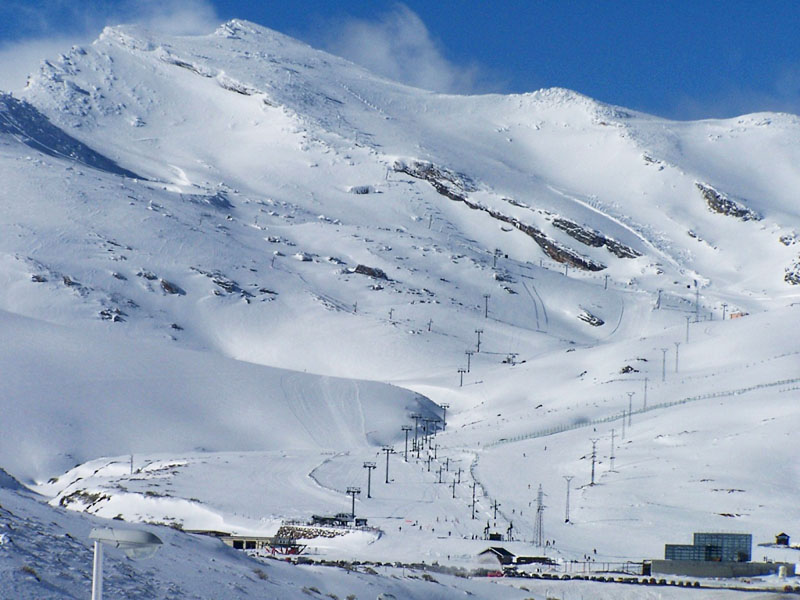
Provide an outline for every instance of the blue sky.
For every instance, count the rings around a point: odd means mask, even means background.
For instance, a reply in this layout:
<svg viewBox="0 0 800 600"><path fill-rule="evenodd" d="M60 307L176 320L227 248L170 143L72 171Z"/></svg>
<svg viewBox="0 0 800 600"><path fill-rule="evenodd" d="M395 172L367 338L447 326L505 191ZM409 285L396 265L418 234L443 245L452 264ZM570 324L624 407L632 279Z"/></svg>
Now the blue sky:
<svg viewBox="0 0 800 600"><path fill-rule="evenodd" d="M251 20L342 55L390 77L426 88L458 93L523 92L551 86L566 87L604 101L676 119L731 116L765 110L800 112L800 0L657 1L519 0L407 0L403 3L374 0L115 0L0 0L0 88L15 89L41 57L52 56L73 43L89 43L105 24L137 21L175 34L208 31L218 22L235 17Z"/></svg>

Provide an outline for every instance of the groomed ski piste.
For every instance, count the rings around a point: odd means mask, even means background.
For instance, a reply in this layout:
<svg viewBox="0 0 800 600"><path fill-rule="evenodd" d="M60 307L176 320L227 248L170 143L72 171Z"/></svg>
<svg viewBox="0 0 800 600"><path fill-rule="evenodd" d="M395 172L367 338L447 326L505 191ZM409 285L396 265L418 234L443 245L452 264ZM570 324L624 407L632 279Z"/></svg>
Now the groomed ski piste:
<svg viewBox="0 0 800 600"><path fill-rule="evenodd" d="M125 598L390 598L702 598L775 597L800 582L775 576L733 580L667 577L678 585L650 586L580 580L609 566L662 558L666 543L689 543L697 530L752 533L754 559L798 563L797 550L762 547L782 531L798 537L796 446L800 315L799 117L766 113L725 120L674 122L602 104L568 90L550 89L517 96L451 96L401 86L256 24L232 20L208 36L166 37L128 26L107 28L95 43L47 60L25 89L0 96L0 354L3 425L0 452L0 581L8 598L86 598L91 585L91 527L145 528L166 542L155 559L141 563L107 552L105 592ZM284 524L352 511L369 526L303 540L305 565L248 556L194 530L258 537L274 536ZM518 555L550 558L539 579L455 577L484 568L478 553L498 544ZM486 541L487 530L514 540Z"/></svg>

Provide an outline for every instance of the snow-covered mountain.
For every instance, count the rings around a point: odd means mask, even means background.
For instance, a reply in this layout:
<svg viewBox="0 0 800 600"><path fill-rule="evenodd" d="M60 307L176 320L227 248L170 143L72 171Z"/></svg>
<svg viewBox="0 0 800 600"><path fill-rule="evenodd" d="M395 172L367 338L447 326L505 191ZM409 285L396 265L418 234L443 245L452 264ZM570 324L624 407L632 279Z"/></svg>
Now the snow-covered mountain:
<svg viewBox="0 0 800 600"><path fill-rule="evenodd" d="M364 467L387 444L402 452L411 414L448 419L433 460L393 457L393 484L376 475L374 499L359 498L357 510L383 531L380 535L316 548L327 557L471 564L487 519L498 532L512 524L520 540L534 539L536 489L541 483L548 495L547 536L559 543L546 551L564 561L596 549L607 561L658 557L667 543L701 529L742 529L762 540L791 526L798 473L790 440L796 425L800 264L800 117L765 113L724 120L675 122L604 104L564 89L548 89L522 95L451 96L408 88L256 24L232 20L207 37L164 37L130 26L107 28L93 44L45 61L20 95L0 94L0 366L0 400L5 426L0 443L0 467L59 506L132 521L167 522L190 528L273 534L282 519L350 509L347 486L364 484ZM571 523L561 518L565 475L575 475ZM82 593L81 583L60 584L44 576L53 598ZM599 441L598 487L587 485L592 438ZM622 439L622 410L635 409ZM479 518L472 519L471 490L477 490ZM188 553L194 542L174 542Z"/></svg>

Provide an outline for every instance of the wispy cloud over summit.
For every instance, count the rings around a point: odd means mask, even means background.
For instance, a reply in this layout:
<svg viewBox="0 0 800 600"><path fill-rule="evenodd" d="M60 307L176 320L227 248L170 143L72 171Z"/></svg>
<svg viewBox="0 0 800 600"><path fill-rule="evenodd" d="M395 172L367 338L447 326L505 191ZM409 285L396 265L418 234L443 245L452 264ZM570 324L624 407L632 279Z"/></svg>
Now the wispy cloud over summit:
<svg viewBox="0 0 800 600"><path fill-rule="evenodd" d="M389 12L377 20L348 19L337 23L324 41L327 50L363 66L380 75L412 86L435 91L453 93L471 93L481 91L483 75L477 65L461 66L447 59L441 46L433 37L425 24L418 15L403 4L398 4Z"/></svg>
<svg viewBox="0 0 800 600"><path fill-rule="evenodd" d="M199 34L212 31L220 22L213 4L207 0L121 0L117 2L67 2L63 0L52 0L35 3L10 0L0 5L0 18L18 33L15 38L0 45L0 90L13 91L24 87L28 74L34 73L42 60L53 57L68 50L72 45L89 43L98 36L104 26L126 23L136 23L155 31L173 35Z"/></svg>

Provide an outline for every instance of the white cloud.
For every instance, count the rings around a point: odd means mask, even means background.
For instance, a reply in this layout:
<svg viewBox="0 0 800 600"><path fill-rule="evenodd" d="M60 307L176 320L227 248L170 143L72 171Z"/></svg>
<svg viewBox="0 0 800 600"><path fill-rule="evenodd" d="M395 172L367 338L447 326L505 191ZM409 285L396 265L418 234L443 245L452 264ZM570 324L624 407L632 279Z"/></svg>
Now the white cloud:
<svg viewBox="0 0 800 600"><path fill-rule="evenodd" d="M151 30L174 35L188 35L210 33L221 23L213 6L208 0L127 0L117 4L115 18L124 23L138 23Z"/></svg>
<svg viewBox="0 0 800 600"><path fill-rule="evenodd" d="M25 86L28 75L35 72L42 60L52 58L68 50L73 45L87 44L96 39L104 26L125 23L136 23L154 31L175 35L201 34L213 31L221 23L213 6L209 0L121 0L112 3L102 2L66 2L62 0L53 0L49 2L18 4L13 2L4 8L6 14L13 9L32 27L36 27L33 36L0 45L0 90L15 91Z"/></svg>
<svg viewBox="0 0 800 600"><path fill-rule="evenodd" d="M33 39L6 45L0 47L0 91L15 92L23 88L26 84L28 75L37 71L39 65L44 58L56 56L69 50L71 46L80 42L72 37L60 38Z"/></svg>
<svg viewBox="0 0 800 600"><path fill-rule="evenodd" d="M376 73L403 83L429 90L452 93L469 93L477 91L480 72L476 66L465 67L454 64L445 57L439 44L435 41L420 17L404 5L400 4L378 21L369 21L353 19L342 22L323 42L327 50L363 66Z"/></svg>

